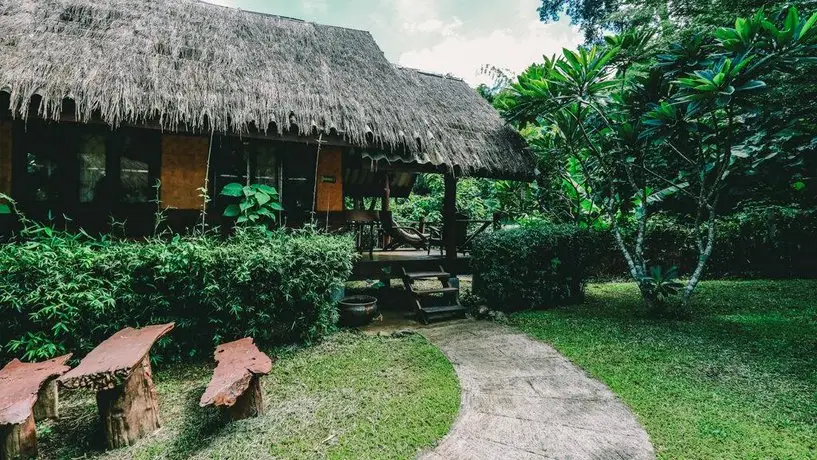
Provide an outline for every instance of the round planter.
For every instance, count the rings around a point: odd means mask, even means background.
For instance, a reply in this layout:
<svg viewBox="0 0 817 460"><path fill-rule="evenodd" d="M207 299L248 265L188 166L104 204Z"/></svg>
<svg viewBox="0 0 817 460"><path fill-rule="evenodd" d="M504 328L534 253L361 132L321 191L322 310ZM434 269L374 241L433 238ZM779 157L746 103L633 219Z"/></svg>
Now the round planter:
<svg viewBox="0 0 817 460"><path fill-rule="evenodd" d="M378 313L377 298L370 296L358 295L345 298L339 301L340 324L346 326L362 326L370 323Z"/></svg>

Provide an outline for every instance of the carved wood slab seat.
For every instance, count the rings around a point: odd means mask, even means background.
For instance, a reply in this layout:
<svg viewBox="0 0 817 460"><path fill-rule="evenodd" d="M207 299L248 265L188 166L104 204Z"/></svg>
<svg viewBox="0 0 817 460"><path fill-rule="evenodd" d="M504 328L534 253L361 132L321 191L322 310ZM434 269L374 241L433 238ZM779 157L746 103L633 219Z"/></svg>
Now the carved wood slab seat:
<svg viewBox="0 0 817 460"><path fill-rule="evenodd" d="M69 389L86 388L96 391L97 404L105 431L108 448L118 448L131 445L137 440L157 430L160 426L157 400L150 363L149 352L155 342L174 328L174 323L168 324L149 326L141 329L127 328L118 332L100 344L83 359L78 367L70 371L59 379L60 384Z"/></svg>
<svg viewBox="0 0 817 460"><path fill-rule="evenodd" d="M200 407L212 405L225 408L228 415L232 420L239 420L263 414L263 399L259 379L271 371L273 362L269 357L258 349L250 337L218 346L214 355L217 365L212 379L200 400Z"/></svg>
<svg viewBox="0 0 817 460"><path fill-rule="evenodd" d="M37 363L24 363L15 358L0 370L0 460L37 456L37 447L35 422L47 418L56 418L58 414L58 396L56 384L56 378L67 372L71 368L65 364L72 356L68 354L48 361Z"/></svg>

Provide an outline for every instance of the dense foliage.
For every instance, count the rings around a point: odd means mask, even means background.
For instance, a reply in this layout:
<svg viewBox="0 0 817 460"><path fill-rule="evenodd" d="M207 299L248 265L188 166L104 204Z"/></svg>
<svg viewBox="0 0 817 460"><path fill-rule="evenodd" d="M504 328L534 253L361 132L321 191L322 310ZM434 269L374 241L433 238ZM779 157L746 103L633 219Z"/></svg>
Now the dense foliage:
<svg viewBox="0 0 817 460"><path fill-rule="evenodd" d="M540 207L538 185L523 182L502 180L498 181L464 176L457 181L457 212L471 220L491 220L494 213L499 213L512 220L538 214ZM444 187L443 176L438 174L424 174L419 176L411 196L404 199L398 198L393 200L391 208L400 221L417 221L422 218L429 222L442 222Z"/></svg>
<svg viewBox="0 0 817 460"><path fill-rule="evenodd" d="M474 246L471 265L474 274L473 293L483 298L495 309L510 310L550 306L563 301L580 297L583 292L584 266L588 233L572 225L553 225L541 222L533 222L518 227L506 229L486 235L478 239Z"/></svg>
<svg viewBox="0 0 817 460"><path fill-rule="evenodd" d="M817 276L817 247L814 243L817 239L817 209L760 204L754 204L742 208L733 214L719 218L717 224L716 243L708 268L709 278L739 277L744 278L805 278ZM667 269L677 265L680 277L687 276L694 270L697 263L697 251L693 229L679 220L676 214L664 213L655 216L647 223L646 236L651 244L647 247L645 256L655 265ZM593 232L586 271L590 276L605 279L621 277L627 270L624 260L620 257L612 236L607 232ZM625 229L626 233L634 233L633 228Z"/></svg>
<svg viewBox="0 0 817 460"><path fill-rule="evenodd" d="M609 224L632 279L637 282L648 305L660 301L649 274L657 271L645 254L647 221L668 197L681 196L686 201L698 255L697 263L683 290L684 301L688 303L714 250L716 219L730 176L751 173L781 152L765 148L772 133L765 131L771 110L758 99L757 93L787 84L785 75L802 73L817 50L817 14L803 19L794 7L779 21L761 11L751 17L736 19L733 28L723 28L668 44L656 42L653 31L645 29L605 38L605 45L564 51L564 55L531 67L495 100L509 122L540 128L539 146L568 190L580 195L575 215L600 211ZM625 219L635 219L635 234L628 240L623 229Z"/></svg>
<svg viewBox="0 0 817 460"><path fill-rule="evenodd" d="M762 97L766 110L753 113L757 126L752 144L752 149L762 149L767 160L748 171L738 171L726 180L726 189L721 200L723 206L731 206L751 196L760 196L780 204L795 202L800 204L814 206L817 202L817 154L817 115L812 106L817 93L817 81L813 78L817 62L807 61L800 64L807 70L799 73L779 76L784 83L770 88ZM680 42L687 42L697 36L708 36L712 30L734 25L734 17L749 16L761 8L771 14L771 21L781 23L787 18L789 5L794 5L803 11L815 10L817 3L813 0L794 2L747 0L689 0L682 2L668 2L664 0L541 0L540 15L544 22L556 20L565 12L584 31L587 43L600 42L604 31L620 32L634 28L650 28L656 32L655 42L659 47L666 48Z"/></svg>
<svg viewBox="0 0 817 460"><path fill-rule="evenodd" d="M214 346L223 341L249 336L264 344L314 340L333 330L338 316L334 296L351 274L354 249L351 239L320 234L309 230L293 232L240 229L227 240L209 236L173 237L170 241L154 239L143 242L122 241L56 232L51 227L29 227L21 240L0 246L0 338L0 354L20 356L30 360L41 359L68 352L81 356L120 328L175 321L177 329L159 343L156 356L177 359L211 354Z"/></svg>

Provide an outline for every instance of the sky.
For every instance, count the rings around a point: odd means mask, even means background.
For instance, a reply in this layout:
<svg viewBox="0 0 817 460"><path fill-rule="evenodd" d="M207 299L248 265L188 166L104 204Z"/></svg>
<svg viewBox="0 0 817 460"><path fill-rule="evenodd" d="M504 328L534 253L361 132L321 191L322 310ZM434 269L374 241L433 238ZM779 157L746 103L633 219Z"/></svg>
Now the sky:
<svg viewBox="0 0 817 460"><path fill-rule="evenodd" d="M573 48L582 42L582 34L564 17L558 23L544 24L539 21L537 9L540 0L209 0L210 2L243 9L297 18L309 21L370 31L389 60L402 66L443 74L450 74L464 79L472 85L491 82L491 77L483 71L487 64L517 74L532 63L540 61L543 55L552 56L564 47Z"/></svg>

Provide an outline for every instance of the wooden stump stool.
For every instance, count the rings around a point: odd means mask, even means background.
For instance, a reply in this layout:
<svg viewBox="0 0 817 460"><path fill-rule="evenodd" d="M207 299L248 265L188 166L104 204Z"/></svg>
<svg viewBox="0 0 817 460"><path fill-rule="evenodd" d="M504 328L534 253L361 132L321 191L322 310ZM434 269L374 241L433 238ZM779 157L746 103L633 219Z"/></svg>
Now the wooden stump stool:
<svg viewBox="0 0 817 460"><path fill-rule="evenodd" d="M221 345L216 349L215 358L217 365L212 379L200 400L200 407L211 405L224 408L229 418L234 421L256 416L262 415L264 410L262 393L260 385L260 376L268 374L272 368L272 360L255 346L252 338L245 338L237 341Z"/></svg>
<svg viewBox="0 0 817 460"><path fill-rule="evenodd" d="M149 356L150 349L158 339L173 329L174 323L151 326L140 329L127 328L118 332L103 342L93 350L81 361L80 365L59 379L60 383L68 389L88 388L97 392L96 396L99 413L103 423L108 448L117 448L129 446L139 439L157 430L160 426L158 403L154 386Z"/></svg>
<svg viewBox="0 0 817 460"><path fill-rule="evenodd" d="M71 354L40 363L24 363L16 359L7 364L0 372L0 460L9 460L37 456L37 446L35 422L47 418L56 418L58 414L58 395L55 379L68 371L70 367L65 365Z"/></svg>

